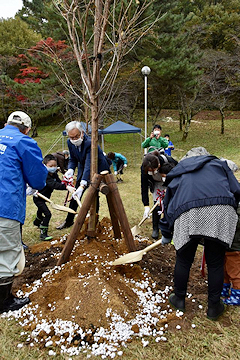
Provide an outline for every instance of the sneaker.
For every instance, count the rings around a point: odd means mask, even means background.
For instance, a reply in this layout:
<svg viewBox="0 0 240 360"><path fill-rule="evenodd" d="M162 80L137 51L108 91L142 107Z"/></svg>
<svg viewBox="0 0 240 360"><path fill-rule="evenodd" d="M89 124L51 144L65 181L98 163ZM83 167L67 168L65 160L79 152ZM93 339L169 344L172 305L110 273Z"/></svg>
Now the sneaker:
<svg viewBox="0 0 240 360"><path fill-rule="evenodd" d="M72 226L73 224L73 222L70 223L65 221L64 222L60 224L60 225L56 227L56 229L61 230L65 228L68 228Z"/></svg>
<svg viewBox="0 0 240 360"><path fill-rule="evenodd" d="M176 293L172 293L172 295L171 293L168 299L170 304L175 310L179 310L180 311L185 312L185 298L180 298L176 295L174 294Z"/></svg>

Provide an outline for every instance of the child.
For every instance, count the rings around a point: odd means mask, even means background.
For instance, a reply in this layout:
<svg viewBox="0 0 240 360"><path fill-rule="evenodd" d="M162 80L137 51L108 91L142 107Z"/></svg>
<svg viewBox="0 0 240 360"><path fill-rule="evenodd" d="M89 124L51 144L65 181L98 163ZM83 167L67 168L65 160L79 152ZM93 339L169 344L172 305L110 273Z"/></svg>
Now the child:
<svg viewBox="0 0 240 360"><path fill-rule="evenodd" d="M50 198L52 193L54 189L59 190L64 190L68 189L68 185L62 183L56 172L57 170L57 162L55 157L51 154L45 156L43 160L43 164L47 167L48 173L46 181L46 186L38 193L40 193L49 198ZM36 217L33 223L35 226L40 227L40 240L48 241L52 239L52 236L48 236L47 231L48 233L48 227L51 216L51 213L46 204L45 200L37 196L33 196L33 200L38 209Z"/></svg>
<svg viewBox="0 0 240 360"><path fill-rule="evenodd" d="M107 158L111 160L112 162L113 167L114 171L114 175L119 175L118 179L117 177L117 182L121 182L123 181L121 178L121 174L123 174L123 168L126 167L127 167L127 161L126 157L119 153L110 152L107 154Z"/></svg>
<svg viewBox="0 0 240 360"><path fill-rule="evenodd" d="M223 287L222 296L224 297L223 302L228 305L240 305L240 204L239 202L237 211L238 217L238 221L235 234L231 248L225 253L224 276L224 283ZM229 290L230 292L230 298L229 295Z"/></svg>
<svg viewBox="0 0 240 360"><path fill-rule="evenodd" d="M165 154L168 154L166 155L171 156L171 151L174 150L174 146L172 142L171 143L169 134L165 134L164 137L165 138L168 140L168 146L169 147L165 148Z"/></svg>

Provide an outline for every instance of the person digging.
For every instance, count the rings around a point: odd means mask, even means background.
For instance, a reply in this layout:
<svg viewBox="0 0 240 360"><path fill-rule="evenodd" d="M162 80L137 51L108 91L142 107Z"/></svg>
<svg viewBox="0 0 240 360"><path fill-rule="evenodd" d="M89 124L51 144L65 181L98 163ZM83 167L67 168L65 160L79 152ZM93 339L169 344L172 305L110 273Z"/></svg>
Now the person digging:
<svg viewBox="0 0 240 360"><path fill-rule="evenodd" d="M42 163L42 153L36 142L28 136L31 126L31 118L25 113L21 111L15 111L9 115L6 126L0 130L0 152L1 156L0 167L0 182L1 180L0 195L1 202L0 211L0 313L17 310L21 308L30 302L29 297L19 298L12 294L12 287L14 276L18 276L24 268L25 261L24 252L21 240L21 233L20 226L24 223L26 211L26 185L28 184L35 189L41 189L46 185L47 170Z"/></svg>
<svg viewBox="0 0 240 360"><path fill-rule="evenodd" d="M67 181L61 181L57 174L57 160L52 154L48 154L43 158L43 163L46 167L48 171L48 175L46 181L46 185L39 193L50 199L51 195L54 190L69 190L69 187L72 187L72 178ZM47 205L45 200L39 196L33 196L33 200L38 209L36 217L32 224L40 228L40 240L46 241L50 241L53 237L48 235L48 230L49 224L51 217L51 213Z"/></svg>

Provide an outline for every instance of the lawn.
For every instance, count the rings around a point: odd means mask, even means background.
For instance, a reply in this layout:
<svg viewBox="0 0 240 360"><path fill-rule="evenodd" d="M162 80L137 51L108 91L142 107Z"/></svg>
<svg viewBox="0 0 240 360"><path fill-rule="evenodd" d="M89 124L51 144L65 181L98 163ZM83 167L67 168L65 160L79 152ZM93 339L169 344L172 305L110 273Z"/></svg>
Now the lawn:
<svg viewBox="0 0 240 360"><path fill-rule="evenodd" d="M139 360L146 359L150 360L157 359L208 359L240 359L239 334L240 312L238 307L229 307L223 320L216 322L211 322L201 316L193 320L199 330L187 329L170 334L166 343L157 343L153 341L145 349L136 342L132 342L124 352L122 359ZM187 142L181 142L182 134L179 130L178 120L173 117L173 121L168 122L163 119L158 119L163 128L162 134L169 133L171 140L175 146L172 156L178 160L189 150L193 147L204 146L209 153L232 160L240 167L240 142L239 138L240 132L240 119L228 119L225 123L225 135L220 135L220 120L208 120L202 119L192 122ZM140 182L140 170L143 154L141 147L142 139L139 134L123 134L119 135L105 135L105 152L113 151L122 153L128 160L128 166L123 176L123 182L118 185L119 192L131 227L138 223L142 217L144 208L141 201ZM4 319L0 319L0 343L1 349L0 360L23 359L51 359L46 350L26 347L18 348L21 327ZM31 197L27 197L27 206L26 220L23 230L23 241L30 246L39 242L39 230L33 226L32 222L36 212L36 208ZM65 127L55 125L39 127L39 135L36 139L45 156ZM64 213L52 209L52 218L50 223L49 234L55 237L61 236L63 232L56 229L56 225L66 218ZM109 215L105 196L101 194L100 203L100 219ZM65 191L55 191L52 196L52 200L63 205L66 193ZM142 235L151 236L151 223L149 219L142 227ZM62 138L50 152L62 150ZM71 359L67 355L56 355L54 359ZM137 121L133 125L143 128L143 122ZM77 359L85 359L84 355L74 357ZM235 175L240 180L240 170Z"/></svg>

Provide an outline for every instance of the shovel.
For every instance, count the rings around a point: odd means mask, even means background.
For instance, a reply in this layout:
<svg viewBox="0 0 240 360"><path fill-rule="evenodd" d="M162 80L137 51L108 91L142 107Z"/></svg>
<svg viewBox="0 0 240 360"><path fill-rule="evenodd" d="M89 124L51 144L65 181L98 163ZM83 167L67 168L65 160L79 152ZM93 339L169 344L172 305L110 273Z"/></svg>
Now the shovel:
<svg viewBox="0 0 240 360"><path fill-rule="evenodd" d="M143 218L138 225L135 225L131 230L133 236L135 236L139 234L141 230L140 227L144 221L148 218L148 216L144 218ZM150 209L149 213L150 215L153 211L159 204L157 201L151 209Z"/></svg>
<svg viewBox="0 0 240 360"><path fill-rule="evenodd" d="M161 244L162 240L161 239L146 247L145 249L129 253L120 257L114 261L109 263L111 264L109 265L122 265L128 263L138 262L138 261L142 260L143 255L144 255L149 251L153 249Z"/></svg>
<svg viewBox="0 0 240 360"><path fill-rule="evenodd" d="M61 205L59 205L54 203L48 198L41 194L42 193L37 192L37 196L41 197L43 199L51 204L52 208L56 209L57 210L68 212L75 214L77 213L72 209Z"/></svg>
<svg viewBox="0 0 240 360"><path fill-rule="evenodd" d="M75 196L74 200L77 202L79 207L81 208L82 206L80 199L76 196ZM73 186L69 191L72 193L74 193L76 190Z"/></svg>

